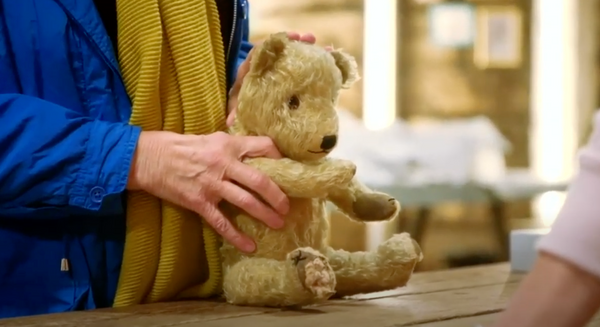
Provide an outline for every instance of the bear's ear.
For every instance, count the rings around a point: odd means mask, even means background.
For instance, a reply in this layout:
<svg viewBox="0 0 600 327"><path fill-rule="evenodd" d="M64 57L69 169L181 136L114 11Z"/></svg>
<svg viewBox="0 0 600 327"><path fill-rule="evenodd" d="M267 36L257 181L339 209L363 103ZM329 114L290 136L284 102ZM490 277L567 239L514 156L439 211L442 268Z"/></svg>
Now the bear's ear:
<svg viewBox="0 0 600 327"><path fill-rule="evenodd" d="M342 88L348 88L359 79L359 76L357 63L354 57L340 50L331 50L330 53L333 57L335 61L336 65L340 70L342 75Z"/></svg>
<svg viewBox="0 0 600 327"><path fill-rule="evenodd" d="M252 54L250 72L259 76L263 75L267 72L273 69L275 64L289 43L289 39L284 31L279 33L273 34L257 48L255 53Z"/></svg>

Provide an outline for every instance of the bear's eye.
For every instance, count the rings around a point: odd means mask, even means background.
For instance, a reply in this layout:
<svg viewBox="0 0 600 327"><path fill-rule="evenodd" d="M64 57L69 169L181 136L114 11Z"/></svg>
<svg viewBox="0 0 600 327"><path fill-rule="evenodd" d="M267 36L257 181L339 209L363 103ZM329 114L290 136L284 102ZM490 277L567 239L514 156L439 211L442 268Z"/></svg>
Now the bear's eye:
<svg viewBox="0 0 600 327"><path fill-rule="evenodd" d="M294 110L298 108L300 104L300 102L299 98L295 95L289 99L287 104L289 109L290 109Z"/></svg>

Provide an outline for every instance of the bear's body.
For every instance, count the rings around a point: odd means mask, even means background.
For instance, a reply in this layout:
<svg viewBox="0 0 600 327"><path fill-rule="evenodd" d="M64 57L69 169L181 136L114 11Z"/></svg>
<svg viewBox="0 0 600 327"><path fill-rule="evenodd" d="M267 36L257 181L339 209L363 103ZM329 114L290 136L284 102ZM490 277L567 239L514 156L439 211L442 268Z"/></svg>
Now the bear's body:
<svg viewBox="0 0 600 327"><path fill-rule="evenodd" d="M391 289L405 285L422 256L419 246L405 233L395 235L373 252L349 252L330 248L326 243L328 228L326 202L331 202L350 218L359 221L383 221L396 217L400 209L399 202L386 194L371 191L354 178L356 167L349 161L326 158L327 154L336 146L338 123L335 105L340 89L349 87L357 78L356 63L352 57L338 50L327 51L321 47L287 39L284 33L274 35L254 52L251 66L240 91L236 120L230 132L235 135L254 135L269 136L286 158L280 159L259 158L245 159L246 163L267 174L290 197L290 211L284 218L286 226L277 230L270 229L261 222L227 204L222 208L237 228L255 240L258 249L252 254L243 253L225 241L221 249L224 274L223 289L226 300L230 303L241 305L272 306L302 306L324 301L334 295L341 296Z"/></svg>

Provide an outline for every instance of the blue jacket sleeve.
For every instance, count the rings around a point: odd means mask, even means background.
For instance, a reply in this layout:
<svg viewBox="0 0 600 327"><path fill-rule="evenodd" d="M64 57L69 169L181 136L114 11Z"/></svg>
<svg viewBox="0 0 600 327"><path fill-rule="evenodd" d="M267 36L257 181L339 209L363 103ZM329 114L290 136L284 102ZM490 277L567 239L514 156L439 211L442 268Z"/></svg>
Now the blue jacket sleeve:
<svg viewBox="0 0 600 327"><path fill-rule="evenodd" d="M78 113L38 98L17 94L0 94L0 216L8 215L11 211L51 207L72 207L90 210L99 210L104 198L109 195L123 192L126 186L131 162L140 132L139 128L123 123L114 123L95 120L83 117Z"/></svg>

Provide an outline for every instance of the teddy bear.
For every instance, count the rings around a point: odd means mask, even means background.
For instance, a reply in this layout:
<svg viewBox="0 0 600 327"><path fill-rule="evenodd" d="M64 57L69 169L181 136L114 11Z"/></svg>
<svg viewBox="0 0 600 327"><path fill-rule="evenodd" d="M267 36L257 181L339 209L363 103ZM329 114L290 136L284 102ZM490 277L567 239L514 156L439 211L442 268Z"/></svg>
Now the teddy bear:
<svg viewBox="0 0 600 327"><path fill-rule="evenodd" d="M381 244L375 251L354 253L333 249L325 243L329 228L326 205L328 201L349 218L360 222L383 221L396 217L400 210L399 202L387 194L372 191L355 178L356 167L352 162L327 157L336 145L338 137L338 119L335 107L340 89L348 88L358 79L357 64L353 57L344 52L288 39L284 32L272 35L253 51L250 69L241 86L236 118L229 132L234 135L254 135L270 137L283 155L284 159L248 158L243 161L269 176L289 196L290 210L284 219L285 227L274 231L241 210L230 205L223 209L236 227L256 241L256 251L250 254L243 253L227 242L221 246L223 274L223 295L228 303L239 305L279 307L299 307L318 303L331 298L392 289L406 285L416 265L423 258L419 245L406 233L397 234Z"/></svg>

